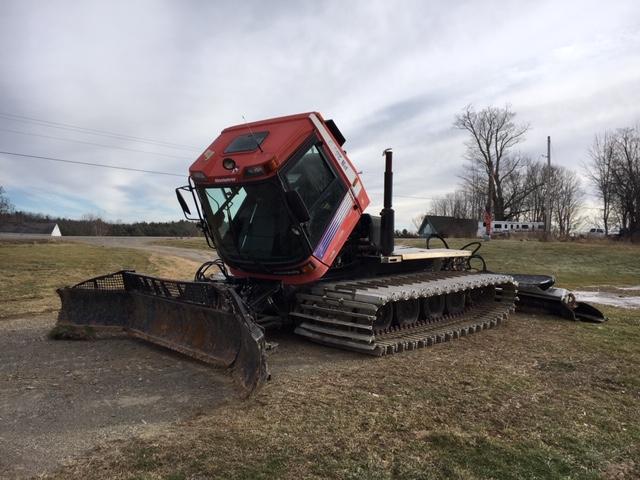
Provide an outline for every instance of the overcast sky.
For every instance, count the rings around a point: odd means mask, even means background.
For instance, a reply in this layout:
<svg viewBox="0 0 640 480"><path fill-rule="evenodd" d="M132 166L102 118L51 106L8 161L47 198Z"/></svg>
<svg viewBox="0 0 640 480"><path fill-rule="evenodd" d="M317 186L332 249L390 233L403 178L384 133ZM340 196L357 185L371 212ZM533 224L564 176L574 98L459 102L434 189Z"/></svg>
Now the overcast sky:
<svg viewBox="0 0 640 480"><path fill-rule="evenodd" d="M595 132L635 125L640 121L640 1L409 2L405 1L322 2L208 1L2 1L0 5L0 147L2 151L116 165L186 175L189 165L226 125L312 110L335 120L348 140L345 147L362 175L372 198L371 213L381 210L382 149L394 147L395 194L432 199L455 189L462 169L465 135L451 127L455 115L466 105L485 106L511 104L519 121L532 124L521 150L537 159L546 152L546 135L552 135L552 163L580 170ZM186 182L181 178L72 165L0 154L0 179L16 208L75 218L89 212L110 220L162 220L182 217L172 189ZM427 209L429 199L395 198L397 227L411 227L411 218ZM94 134L58 124L71 125L94 130Z"/></svg>

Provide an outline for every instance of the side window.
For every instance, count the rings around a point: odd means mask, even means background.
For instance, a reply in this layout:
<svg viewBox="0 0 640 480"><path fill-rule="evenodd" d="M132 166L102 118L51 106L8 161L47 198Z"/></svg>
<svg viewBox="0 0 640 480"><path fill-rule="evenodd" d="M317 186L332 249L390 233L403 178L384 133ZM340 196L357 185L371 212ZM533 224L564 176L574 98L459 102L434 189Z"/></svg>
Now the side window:
<svg viewBox="0 0 640 480"><path fill-rule="evenodd" d="M316 146L312 146L285 174L286 181L290 189L298 192L308 209L311 210L322 194L335 178L335 176L321 155Z"/></svg>
<svg viewBox="0 0 640 480"><path fill-rule="evenodd" d="M310 240L313 246L317 244L346 192L346 188L340 179L334 172L329 165L323 154L317 145L313 145L301 156L283 171L283 178L289 189L298 192L310 214L309 229Z"/></svg>

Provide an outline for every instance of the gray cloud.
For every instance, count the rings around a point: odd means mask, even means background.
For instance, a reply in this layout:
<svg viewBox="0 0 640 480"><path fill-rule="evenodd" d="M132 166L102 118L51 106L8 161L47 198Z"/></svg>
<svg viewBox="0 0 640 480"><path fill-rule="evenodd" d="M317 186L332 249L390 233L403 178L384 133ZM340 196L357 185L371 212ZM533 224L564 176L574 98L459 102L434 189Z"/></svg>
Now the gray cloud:
<svg viewBox="0 0 640 480"><path fill-rule="evenodd" d="M4 47L0 59L0 111L192 146L191 152L0 118L0 150L182 173L223 127L243 121L317 109L337 122L349 140L346 146L353 161L365 172L364 183L372 191L373 211L378 210L382 181L381 150L392 145L396 153L396 193L431 198L454 189L463 164L464 136L451 128L454 115L465 105L511 104L521 120L533 125L522 150L535 157L544 152L546 135L552 135L555 162L579 170L594 133L639 122L640 94L640 5L633 1L603 2L461 2L452 7L436 2L321 2L294 4L287 2L135 2L12 1L0 4L0 39ZM0 180L18 207L75 217L87 211L122 220L180 218L172 190L182 179L0 157ZM409 227L411 218L426 208L428 201L397 197L398 225ZM171 158L7 132L13 130L179 156Z"/></svg>

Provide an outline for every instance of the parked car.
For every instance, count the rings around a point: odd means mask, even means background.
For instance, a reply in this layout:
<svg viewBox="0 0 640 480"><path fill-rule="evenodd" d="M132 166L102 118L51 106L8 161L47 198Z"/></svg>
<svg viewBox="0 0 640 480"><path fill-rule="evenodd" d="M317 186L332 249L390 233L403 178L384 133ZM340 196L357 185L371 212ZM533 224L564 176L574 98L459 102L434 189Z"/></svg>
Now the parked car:
<svg viewBox="0 0 640 480"><path fill-rule="evenodd" d="M604 238L605 234L604 229L595 227L594 228L590 228L590 229L587 234L588 237L595 238Z"/></svg>

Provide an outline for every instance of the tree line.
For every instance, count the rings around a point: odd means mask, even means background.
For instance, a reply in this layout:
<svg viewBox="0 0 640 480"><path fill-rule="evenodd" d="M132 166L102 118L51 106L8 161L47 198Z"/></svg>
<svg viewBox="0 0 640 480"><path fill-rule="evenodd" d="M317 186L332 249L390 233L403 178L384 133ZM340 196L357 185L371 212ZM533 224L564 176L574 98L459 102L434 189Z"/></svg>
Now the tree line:
<svg viewBox="0 0 640 480"><path fill-rule="evenodd" d="M0 223L11 224L40 223L56 223L63 236L168 236L179 237L198 236L203 235L195 223L185 220L166 222L137 222L129 223L104 221L98 215L87 214L78 220L15 210L4 190L0 185Z"/></svg>

